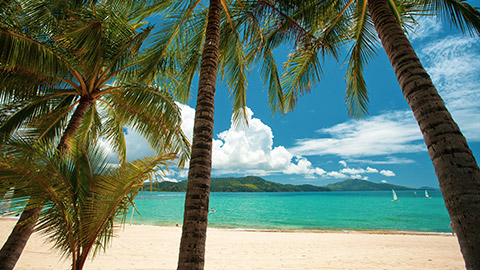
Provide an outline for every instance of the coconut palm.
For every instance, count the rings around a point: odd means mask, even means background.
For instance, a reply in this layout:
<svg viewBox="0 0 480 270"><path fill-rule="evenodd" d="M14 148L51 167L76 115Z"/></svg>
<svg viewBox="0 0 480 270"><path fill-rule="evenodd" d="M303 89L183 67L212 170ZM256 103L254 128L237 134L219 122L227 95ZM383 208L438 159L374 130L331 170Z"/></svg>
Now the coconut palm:
<svg viewBox="0 0 480 270"><path fill-rule="evenodd" d="M100 136L111 144L122 160L126 159L125 143L123 127L128 126L145 137L155 151L159 153L178 153L180 167L189 156L189 144L180 128L181 119L179 109L167 92L151 85L115 81L123 73L133 73L135 69L135 61L143 42L151 31L151 27L140 28L140 24L128 22L133 20L129 6L113 5L106 3L92 4L85 7L73 1L58 1L54 3L39 1L25 1L22 6L9 12L17 15L14 21L9 15L1 19L0 32L0 46L2 53L0 59L0 99L2 104L0 134L4 142L20 129L22 136L57 141L59 152L66 152L73 137L82 141L97 140ZM23 213L11 236L0 252L1 264L13 267L31 232L31 225L22 221L32 219L41 209L29 207Z"/></svg>
<svg viewBox="0 0 480 270"><path fill-rule="evenodd" d="M247 47L244 42L247 39L255 39L261 32L260 25L253 22L255 18L237 1L211 0L207 8L202 5L201 1L177 1L168 7L162 6L162 12L169 15L161 20L162 24L155 37L151 52L142 59L143 66L140 72L142 81L150 82L158 79L161 73L168 74L164 60L169 59L172 66L183 71L178 78L160 76L163 83L168 82L175 86L175 96L182 101L188 100L192 82L199 68L199 78L191 157L185 203L184 219L180 249L178 269L203 269L204 265L205 246L208 217L212 152L214 101L216 85L217 69L221 71L222 78L227 82L233 101L234 118L239 124L245 119L247 76L248 65L263 55L263 75L270 86L269 99L272 104L279 104L283 102L283 95L272 52L267 47L260 50L254 46ZM182 51L181 59L171 56L174 51Z"/></svg>
<svg viewBox="0 0 480 270"><path fill-rule="evenodd" d="M480 11L461 0L411 1L377 0L359 0L341 1L270 1L270 11L287 16L297 23L292 28L302 27L315 38L306 38L302 35L303 42L296 45L296 51L287 63L286 75L293 75L284 81L288 99L289 109L293 109L298 96L309 90L312 81L319 78L319 55L336 54L335 46L344 43L353 45L349 53L348 69L346 77L348 81L346 100L350 114L356 118L366 113L368 101L365 82L362 75L363 68L375 53L377 34L393 67L404 96L413 112L422 133L440 185L446 207L455 226L462 253L468 269L480 269L480 207L480 169L463 135L445 106L426 71L421 64L405 34L409 26L419 15L438 14L457 26L463 31L475 35L480 35ZM283 18L280 25L293 24ZM271 33L273 37L279 34Z"/></svg>
<svg viewBox="0 0 480 270"><path fill-rule="evenodd" d="M175 155L171 154L148 157L114 166L109 163L109 157L101 152L98 148L74 146L69 152L63 153L48 145L14 142L2 147L3 152L7 154L0 158L0 180L14 181L22 187L23 192L27 190L34 203L29 204L45 205L35 229L48 236L48 240L65 256L70 257L72 261L72 270L82 269L89 255L95 256L100 251L105 249L111 241L115 227L125 222L127 212L143 183L155 173L160 173L157 166L167 166Z"/></svg>

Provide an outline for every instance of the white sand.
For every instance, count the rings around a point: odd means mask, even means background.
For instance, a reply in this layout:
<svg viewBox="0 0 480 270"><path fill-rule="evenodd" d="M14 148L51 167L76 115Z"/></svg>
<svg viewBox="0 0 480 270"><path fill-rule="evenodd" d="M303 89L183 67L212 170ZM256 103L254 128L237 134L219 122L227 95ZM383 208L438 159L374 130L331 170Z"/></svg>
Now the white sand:
<svg viewBox="0 0 480 270"><path fill-rule="evenodd" d="M456 238L449 235L420 235L395 233L339 232L260 232L210 229L208 233L205 269L320 269L465 269ZM124 230L120 230L111 247L92 261L87 262L85 269L176 269L181 232L181 228L152 226L127 225ZM51 250L49 245L41 235L33 234L15 269L69 269L70 260L60 261L59 253ZM3 244L16 220L0 219L0 240Z"/></svg>

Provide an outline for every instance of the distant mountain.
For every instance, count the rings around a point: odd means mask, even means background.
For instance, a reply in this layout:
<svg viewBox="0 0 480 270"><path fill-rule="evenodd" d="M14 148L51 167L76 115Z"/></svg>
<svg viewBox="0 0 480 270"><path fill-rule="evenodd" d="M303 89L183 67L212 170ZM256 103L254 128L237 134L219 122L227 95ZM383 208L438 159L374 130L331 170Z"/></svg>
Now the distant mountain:
<svg viewBox="0 0 480 270"><path fill-rule="evenodd" d="M398 190L413 190L413 188L402 186L394 185L386 183L374 183L369 181L354 179L347 180L327 185L326 188L327 188L333 191L374 191L389 190L393 189Z"/></svg>
<svg viewBox="0 0 480 270"><path fill-rule="evenodd" d="M211 192L292 192L331 191L327 188L318 186L308 185L309 184L299 185L283 184L267 181L259 177L251 176L236 178L232 177L226 178L211 178ZM185 180L177 183L171 182L166 182L154 183L152 189L155 191L163 191L182 192L186 191L186 187L187 181ZM146 189L150 189L150 184L148 183L143 187Z"/></svg>
<svg viewBox="0 0 480 270"><path fill-rule="evenodd" d="M330 184L324 187L305 184L301 185L282 184L264 180L262 177L249 176L237 178L233 177L223 178L212 178L211 183L211 192L306 192L329 191L374 191L389 190L393 189L398 190L415 190L412 188L384 183L374 183L369 181L352 179ZM187 180L177 182L165 182L153 183L152 190L156 191L179 192L185 192L186 190ZM146 190L150 190L150 185L148 182L144 187Z"/></svg>

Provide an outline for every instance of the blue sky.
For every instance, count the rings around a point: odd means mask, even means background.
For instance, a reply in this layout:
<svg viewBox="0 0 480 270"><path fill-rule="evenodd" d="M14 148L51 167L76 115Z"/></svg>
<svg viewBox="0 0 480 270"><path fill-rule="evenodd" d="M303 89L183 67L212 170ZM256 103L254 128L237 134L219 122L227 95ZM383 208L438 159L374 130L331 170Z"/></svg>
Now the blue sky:
<svg viewBox="0 0 480 270"><path fill-rule="evenodd" d="M227 89L218 78L217 83L212 176L234 176L257 175L271 181L283 183L323 185L351 178L416 187L427 186L438 187L438 182L419 129L397 83L393 70L382 48L378 48L378 54L370 62L364 72L369 98L369 115L361 120L355 120L348 117L345 101L346 82L344 78L346 65L332 60L326 60L323 66L324 76L309 93L300 98L295 110L285 115L273 114L268 107L267 92L258 76L259 67L252 67L247 94L247 103L249 110L249 129L236 128L231 125L232 103ZM478 161L480 154L480 60L480 38L466 36L434 19L425 19L410 39L421 61L431 76L447 107L459 125ZM127 154L129 160L153 154L146 143L134 131L127 134ZM195 86L189 105L181 105L184 123L182 127L191 139L196 92ZM167 180L182 180L187 178L186 169L182 172L170 170ZM283 49L276 52L278 59L284 59L289 50Z"/></svg>

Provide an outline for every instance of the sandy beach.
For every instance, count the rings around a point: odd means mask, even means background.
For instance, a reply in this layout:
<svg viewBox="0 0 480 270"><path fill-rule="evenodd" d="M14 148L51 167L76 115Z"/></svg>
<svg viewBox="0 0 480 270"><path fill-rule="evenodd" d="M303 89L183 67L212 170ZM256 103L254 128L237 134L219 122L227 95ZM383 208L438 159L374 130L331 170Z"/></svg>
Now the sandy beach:
<svg viewBox="0 0 480 270"><path fill-rule="evenodd" d="M412 234L385 232L280 232L209 229L208 233L205 269L465 269L456 238L450 235L440 235ZM126 225L124 229L119 229L117 237L113 239L112 245L106 252L87 262L85 269L176 269L181 232L181 227L167 227L140 225ZM28 243L15 269L69 269L70 260L61 260L60 254L52 249L41 235L35 233ZM16 221L11 219L0 219L0 242L4 243Z"/></svg>

